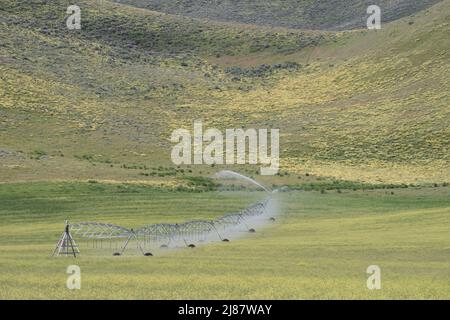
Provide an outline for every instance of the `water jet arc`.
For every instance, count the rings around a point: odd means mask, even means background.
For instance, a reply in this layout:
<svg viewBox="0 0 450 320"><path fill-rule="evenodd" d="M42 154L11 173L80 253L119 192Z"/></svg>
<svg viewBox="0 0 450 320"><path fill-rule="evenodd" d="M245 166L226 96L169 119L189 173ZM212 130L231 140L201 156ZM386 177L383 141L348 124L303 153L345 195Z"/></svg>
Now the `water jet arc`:
<svg viewBox="0 0 450 320"><path fill-rule="evenodd" d="M216 177L219 178L224 178L224 179L232 177L238 178L244 180L253 184L261 188L268 193L269 193L273 192L271 191L267 188L253 179L233 171L228 170L224 170L215 174Z"/></svg>

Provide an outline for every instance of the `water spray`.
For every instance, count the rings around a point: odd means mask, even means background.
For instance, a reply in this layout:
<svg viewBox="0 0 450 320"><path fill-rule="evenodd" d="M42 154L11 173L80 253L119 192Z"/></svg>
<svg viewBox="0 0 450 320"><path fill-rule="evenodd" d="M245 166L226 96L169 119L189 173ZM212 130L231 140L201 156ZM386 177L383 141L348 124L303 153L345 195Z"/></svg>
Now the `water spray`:
<svg viewBox="0 0 450 320"><path fill-rule="evenodd" d="M108 239L110 243L114 240L123 241L120 251L114 253L113 255L119 256L123 254L129 245L131 240L136 241L138 250L145 256L153 256L153 253L144 250L148 246L161 249L172 247L177 247L177 243L182 243L184 247L195 248L197 243L201 243L207 241L216 241L229 242L229 235L239 233L239 227L244 226L248 232L252 233L256 232L255 228L255 224L262 221L261 218L271 213L268 207L273 204L272 195L278 190L271 190L254 180L241 174L231 171L225 170L216 174L216 177L224 179L232 178L239 179L252 183L265 191L268 195L265 199L254 204L238 212L226 214L213 220L198 220L190 221L180 224L166 224L168 223L146 225L136 230L114 225L94 222L81 222L70 226L75 235L92 240L93 242ZM266 221L275 221L275 217L270 217Z"/></svg>
<svg viewBox="0 0 450 320"><path fill-rule="evenodd" d="M244 180L253 184L261 188L268 193L273 193L269 189L264 186L253 179L233 171L228 170L224 170L215 174L215 177L221 179L226 179L235 178Z"/></svg>

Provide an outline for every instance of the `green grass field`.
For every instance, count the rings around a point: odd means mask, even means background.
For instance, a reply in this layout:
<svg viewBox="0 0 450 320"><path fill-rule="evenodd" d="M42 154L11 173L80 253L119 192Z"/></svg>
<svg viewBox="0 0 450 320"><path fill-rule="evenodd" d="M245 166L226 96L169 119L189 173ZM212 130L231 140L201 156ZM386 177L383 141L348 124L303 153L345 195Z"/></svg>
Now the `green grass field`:
<svg viewBox="0 0 450 320"><path fill-rule="evenodd" d="M32 298L37 299L232 299L427 299L450 299L450 196L450 187L418 188L365 191L290 192L279 193L280 215L275 223L244 238L226 243L215 243L191 249L186 248L151 257L139 256L130 251L128 255L113 257L108 249L98 256L87 248L78 258L50 257L56 241L62 232L64 219L69 218L73 221L101 221L132 227L155 222L179 222L199 218L211 218L242 208L264 196L258 192L175 192L143 186L108 184L64 183L0 184L0 213L2 220L0 227L0 299ZM66 269L71 263L81 266L82 284L81 290L67 290L66 285ZM382 273L382 290L371 291L366 288L366 270L369 265L379 265Z"/></svg>

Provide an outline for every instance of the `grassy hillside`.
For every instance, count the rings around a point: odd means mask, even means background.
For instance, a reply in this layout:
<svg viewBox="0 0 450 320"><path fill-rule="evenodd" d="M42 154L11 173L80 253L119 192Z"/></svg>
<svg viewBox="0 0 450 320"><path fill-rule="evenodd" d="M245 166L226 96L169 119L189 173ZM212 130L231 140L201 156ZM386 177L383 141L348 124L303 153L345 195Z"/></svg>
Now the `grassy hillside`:
<svg viewBox="0 0 450 320"><path fill-rule="evenodd" d="M450 101L449 63L450 1L446 0L428 10L383 26L382 31L314 32L205 21L159 13L106 2L82 1L78 3L82 9L82 31L65 30L65 10L69 1L23 1L1 0L0 44L0 181L72 179L140 180L155 183L181 175L170 163L170 133L174 128L191 127L194 119L203 118L205 123L222 129L241 126L281 128L282 171L291 174L279 179L289 181L305 174L371 182L417 183L449 181ZM213 173L217 168L183 168L193 174L203 175Z"/></svg>
<svg viewBox="0 0 450 320"><path fill-rule="evenodd" d="M274 0L267 1L237 0L220 0L216 1L198 0L116 0L116 2L168 13L198 18L263 25L278 26L303 29L317 29L340 30L366 27L366 10L369 5L379 5L382 10L383 21L388 22L411 15L436 3L441 0L410 1L406 0L330 0L324 1L302 0Z"/></svg>
<svg viewBox="0 0 450 320"><path fill-rule="evenodd" d="M79 38L107 44L117 48L126 58L132 58L133 49L140 49L142 54L163 54L167 55L180 54L187 55L191 53L202 54L239 54L243 55L267 49L280 52L298 50L302 48L320 43L324 37L324 33L308 31L275 29L228 24L201 20L171 15L153 11L136 9L128 6L118 5L108 1L82 0L77 5L82 8L83 32L69 32L66 27L65 19L67 18L66 9L72 2L66 0L44 1L2 0L2 10L5 15L1 22L34 30L46 35L59 38Z"/></svg>

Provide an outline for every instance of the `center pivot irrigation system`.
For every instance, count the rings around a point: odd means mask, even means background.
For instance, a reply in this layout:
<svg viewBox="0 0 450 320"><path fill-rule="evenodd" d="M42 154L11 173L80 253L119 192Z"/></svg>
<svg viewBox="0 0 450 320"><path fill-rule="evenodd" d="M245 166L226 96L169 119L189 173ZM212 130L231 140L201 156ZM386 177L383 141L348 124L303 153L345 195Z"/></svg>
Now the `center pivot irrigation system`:
<svg viewBox="0 0 450 320"><path fill-rule="evenodd" d="M109 248L113 247L112 243L120 242L120 246L116 245L117 251L112 254L118 256L122 255L129 246L130 241L135 240L137 249L145 256L154 256L147 249L164 248L184 246L194 248L197 244L209 241L218 241L229 242L229 236L243 231L250 232L255 232L254 225L262 220L271 221L276 219L270 216L269 206L272 200L272 192L251 179L231 171L224 171L219 173L219 177L230 176L250 181L262 188L269 194L267 198L248 207L238 212L224 215L213 220L198 220L190 221L180 224L170 224L164 223L147 225L135 230L111 224L95 222L83 222L70 224L66 221L65 231L58 242L53 254L58 256L62 253L75 256L79 251L71 234L92 241L92 246L98 249Z"/></svg>

